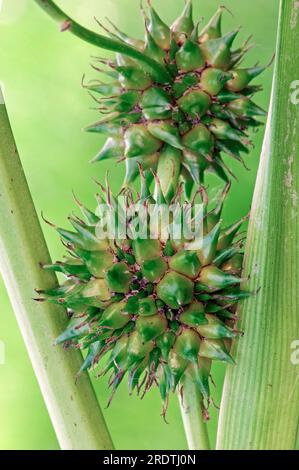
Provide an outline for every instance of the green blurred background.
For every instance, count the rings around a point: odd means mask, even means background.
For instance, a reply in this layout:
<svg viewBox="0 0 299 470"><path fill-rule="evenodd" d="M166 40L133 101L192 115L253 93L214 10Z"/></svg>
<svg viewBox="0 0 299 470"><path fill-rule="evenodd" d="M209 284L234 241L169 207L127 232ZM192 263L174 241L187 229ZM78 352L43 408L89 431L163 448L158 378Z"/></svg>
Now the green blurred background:
<svg viewBox="0 0 299 470"><path fill-rule="evenodd" d="M60 34L55 24L30 0L2 0L2 11L0 15L0 80L4 83L6 102L19 150L38 213L42 211L50 219L61 225L74 207L71 192L73 188L81 199L94 208L93 194L96 189L91 177L103 180L107 168L113 170L110 180L114 189L118 189L124 173L123 166L110 163L92 166L87 163L100 147L101 137L82 133L82 128L99 117L91 108L95 105L79 85L84 72L92 79L96 73L89 68L91 57L99 51L69 34ZM0 367L0 449L58 449L58 444L9 301L0 278L0 340L5 347L5 361ZM109 409L103 410L117 449L187 449L176 398L172 397L168 414L168 425L160 418L160 403L157 391L152 391L141 401L135 397L129 397L124 382ZM229 30L243 24L240 36L241 41L253 32L256 45L245 64L267 63L274 52L279 0L253 0L249 1L226 0L225 5L233 12L234 18L228 13L224 13L224 29ZM87 27L95 28L94 15L102 19L107 15L123 29L137 36L142 35L143 25L139 12L139 0L56 0L58 4ZM225 213L227 223L244 215L250 206L263 135L263 128L253 138L255 146L247 160L250 172L237 165L233 166L239 182L234 182ZM170 22L181 12L183 0L153 0L164 18ZM194 0L196 17L210 18L219 4L219 0ZM62 256L63 250L55 233L43 223L43 228L52 256L56 260ZM272 68L262 76L264 91L255 99L258 104L267 108L271 89ZM223 365L216 365L213 374L217 387L214 393L215 400L219 405L224 372ZM108 395L105 380L94 381L100 403L104 409ZM210 436L215 441L218 411L211 406ZM210 186L219 188L222 184L212 176L209 180ZM247 397L240 397L240 407Z"/></svg>

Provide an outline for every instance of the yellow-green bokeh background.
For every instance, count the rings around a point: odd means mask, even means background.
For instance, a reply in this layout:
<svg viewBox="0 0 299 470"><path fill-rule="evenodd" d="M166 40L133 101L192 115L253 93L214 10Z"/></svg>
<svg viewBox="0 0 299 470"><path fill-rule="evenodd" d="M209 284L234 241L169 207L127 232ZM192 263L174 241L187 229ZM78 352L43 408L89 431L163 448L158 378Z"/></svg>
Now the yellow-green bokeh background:
<svg viewBox="0 0 299 470"><path fill-rule="evenodd" d="M113 163L92 166L87 163L100 147L101 137L82 133L81 128L98 118L90 108L94 105L79 84L84 71L90 79L96 75L89 68L90 58L97 50L66 33L60 35L55 24L30 0L3 0L3 8L0 17L0 80L4 83L7 106L19 150L38 213L42 212L61 226L73 208L71 190L75 190L79 197L92 207L95 188L92 177L103 180L106 170L111 169L111 184L115 190L119 187L123 174L123 166ZM58 449L58 444L11 307L0 278L0 340L5 346L5 362L0 368L0 449ZM161 419L158 393L154 390L142 401L135 397L129 397L124 383L109 409L104 412L117 449L186 449L186 444L176 399L172 397L168 415L168 425ZM241 40L253 32L256 45L245 64L266 63L274 52L279 0L226 0L225 5L235 14L224 13L224 26L226 30L242 24ZM93 16L103 19L107 15L124 29L137 35L142 35L142 22L139 15L139 0L56 0L58 4L87 26L95 27ZM236 164L232 165L240 182L234 182L225 212L227 223L249 211L263 135L262 130L253 137L255 147L247 160L251 171L247 172ZM166 20L172 21L182 8L183 0L152 0ZM196 17L210 17L220 2L216 0L194 0ZM63 251L55 234L43 223L45 235L54 259L61 257ZM272 69L268 69L262 77L265 92L258 94L257 103L267 108L271 86ZM223 366L216 365L213 378L217 384L215 399L219 404L224 371ZM107 401L108 393L104 379L95 383L100 403L104 406ZM209 429L214 442L217 422L217 411L213 408ZM209 181L210 186L221 186L214 176ZM22 246L16 255L22 257ZM241 406L246 397L239 397Z"/></svg>

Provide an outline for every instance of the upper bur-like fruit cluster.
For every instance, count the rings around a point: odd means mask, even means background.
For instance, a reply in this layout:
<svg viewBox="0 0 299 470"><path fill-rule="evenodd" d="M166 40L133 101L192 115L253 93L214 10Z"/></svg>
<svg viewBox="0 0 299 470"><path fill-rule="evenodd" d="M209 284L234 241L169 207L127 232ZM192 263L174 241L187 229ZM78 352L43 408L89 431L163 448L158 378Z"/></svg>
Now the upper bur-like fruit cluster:
<svg viewBox="0 0 299 470"><path fill-rule="evenodd" d="M108 139L94 160L99 161L111 158L126 160L126 184L132 182L138 175L138 163L142 164L143 170L154 169L160 178L163 192L167 200L171 199L180 179L185 180L187 196L191 193L193 183L202 184L205 170L213 171L226 182L230 170L223 160L223 153L243 163L241 154L249 152L248 128L261 125L257 117L267 114L252 101L252 97L261 87L251 85L251 81L263 71L265 67L240 68L240 64L250 47L247 41L235 50L233 45L239 29L222 36L221 23L224 6L220 8L201 32L193 21L192 1L187 1L182 14L171 27L165 24L148 1L148 8L143 13L145 20L145 41L134 40L114 27L114 32L104 29L121 43L133 46L142 54L152 59L167 73L166 77L139 61L118 53L114 61L98 58L98 63L103 63L109 68L103 69L95 65L96 70L113 78L107 83L95 80L85 87L103 96L96 101L100 104L99 110L106 116L88 128L90 132L109 134Z"/></svg>

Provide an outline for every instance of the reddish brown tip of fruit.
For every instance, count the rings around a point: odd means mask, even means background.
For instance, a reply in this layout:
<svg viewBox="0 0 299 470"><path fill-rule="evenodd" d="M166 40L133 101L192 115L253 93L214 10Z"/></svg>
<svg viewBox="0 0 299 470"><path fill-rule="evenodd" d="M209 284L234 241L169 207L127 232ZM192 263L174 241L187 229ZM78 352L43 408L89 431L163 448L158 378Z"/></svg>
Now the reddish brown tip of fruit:
<svg viewBox="0 0 299 470"><path fill-rule="evenodd" d="M69 20L67 20L63 22L60 27L60 31L63 32L64 32L70 29L72 24L73 23Z"/></svg>

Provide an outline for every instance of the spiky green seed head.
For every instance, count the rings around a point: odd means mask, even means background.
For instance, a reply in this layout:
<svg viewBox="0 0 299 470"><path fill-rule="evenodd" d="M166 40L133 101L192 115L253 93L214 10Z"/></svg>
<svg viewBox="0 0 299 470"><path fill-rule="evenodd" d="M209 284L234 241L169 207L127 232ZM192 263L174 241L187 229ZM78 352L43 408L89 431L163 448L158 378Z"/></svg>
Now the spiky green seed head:
<svg viewBox="0 0 299 470"><path fill-rule="evenodd" d="M88 131L110 135L94 161L99 161L111 158L121 161L125 159L127 168L125 184L130 184L138 175L138 165L142 164L144 170L157 170L166 200L170 202L174 190L182 179L191 192L192 184L202 184L205 171L211 171L228 182L227 167L222 160L224 154L243 162L242 153L248 153L249 142L248 129L263 124L257 119L267 113L252 102L253 95L261 88L251 85L251 81L263 71L265 67L241 68L240 64L250 47L247 42L234 50L234 45L238 29L223 35L221 25L224 8L220 8L200 33L193 20L192 1L188 1L181 15L170 27L164 23L149 1L143 13L145 20L145 40L137 42L118 30L107 32L122 43L133 44L141 53L157 62L168 73L169 81L161 80L143 62L117 54L115 61L98 59L109 67L99 71L113 77L111 83L93 82L85 87L99 95L100 111L105 113L102 120L88 127Z"/></svg>
<svg viewBox="0 0 299 470"><path fill-rule="evenodd" d="M66 330L55 341L86 350L87 354L81 371L97 366L101 358L109 352L107 361L100 374L112 373L109 383L114 393L123 378L127 374L130 392L134 389L141 395L155 384L159 385L165 414L169 393L177 388L184 374L191 371L207 403L209 399L209 373L212 359L231 362L228 344L236 334L234 328L236 302L248 294L240 289L240 275L242 264L241 244L237 239L241 221L229 227L221 228L221 214L224 200L230 187L226 186L215 207L211 208L204 187L188 207L192 228L198 222L193 234L176 239L169 234L165 237L163 224L159 223L155 231L151 223L156 210L161 208L162 191L159 180L155 175L155 189L153 194L141 170L141 189L137 197L129 190L124 192L125 208L130 210L125 237L99 237L99 227L109 226L109 217L103 221L104 211L99 209L94 214L77 201L85 219L76 218L70 219L75 231L57 229L72 256L63 261L46 267L64 274L66 279L60 287L41 293L45 299L65 306L71 318ZM107 207L115 209L118 221L124 218L123 207L111 193L110 188L101 186L103 193L99 201L106 201ZM144 224L146 219L149 223L145 237L132 237L132 227L139 227ZM174 207L183 207L183 191L180 186L174 193ZM146 217L140 221L141 206L146 209ZM179 226L183 225L185 221L179 216ZM172 213L169 221L174 223L175 217ZM200 211L196 210L196 202L200 203Z"/></svg>

